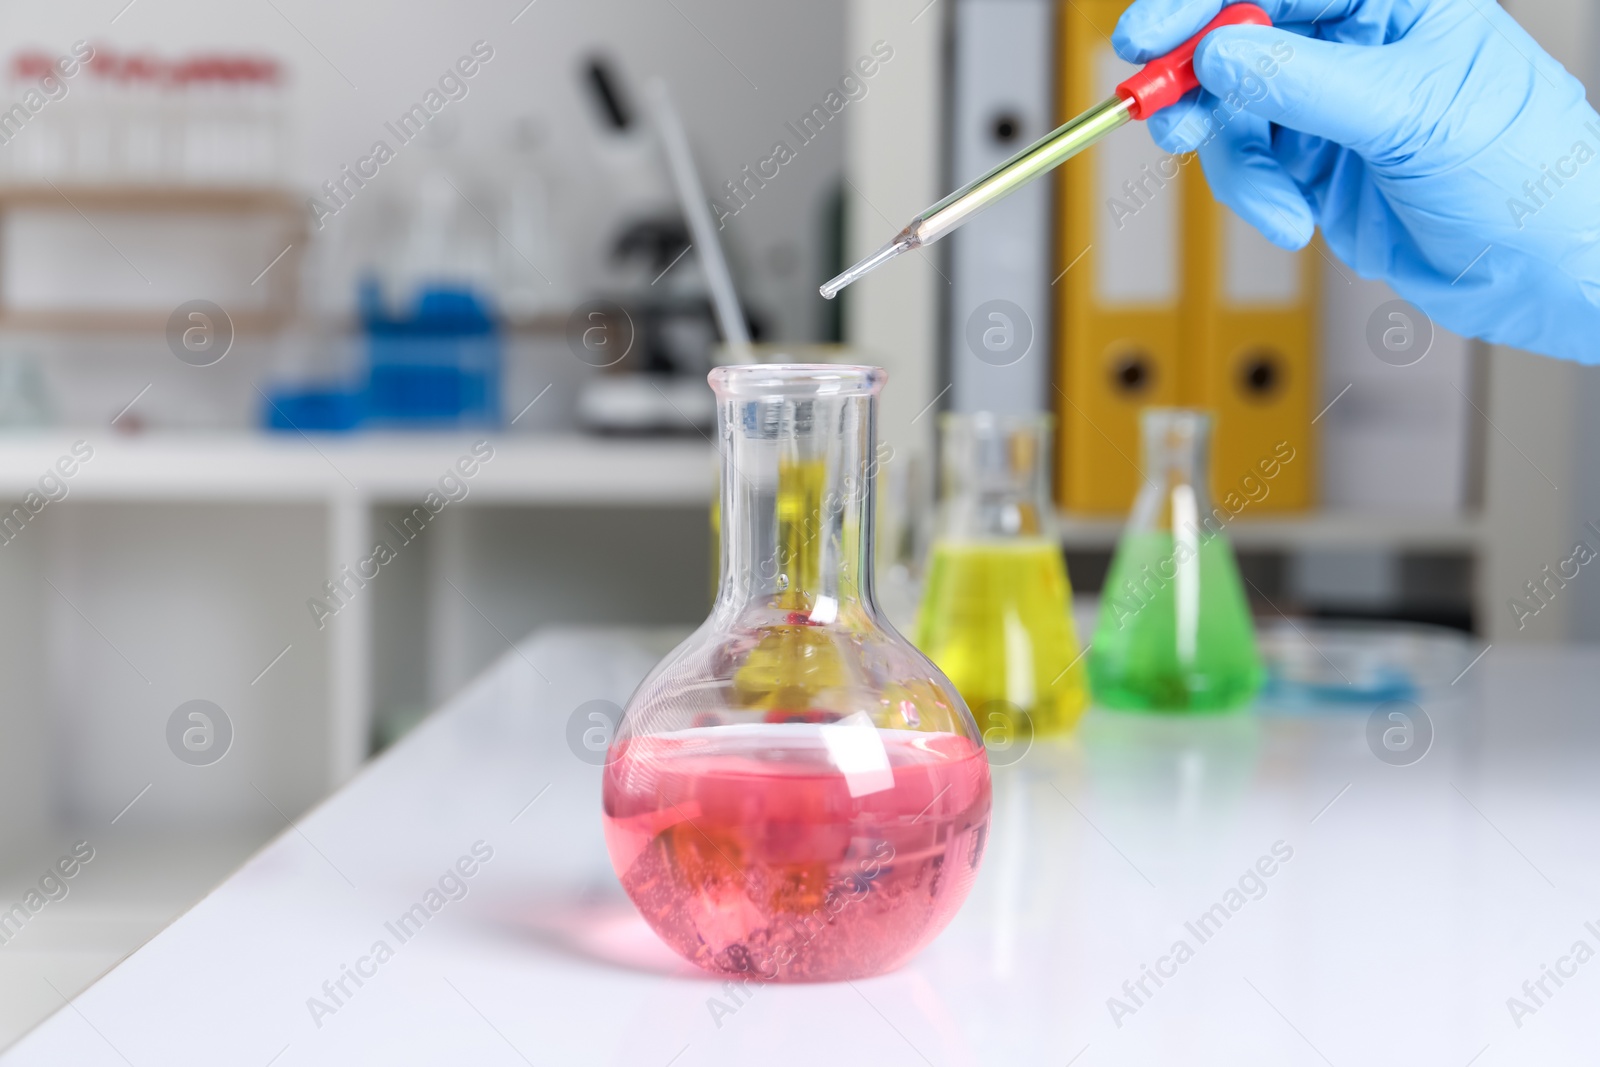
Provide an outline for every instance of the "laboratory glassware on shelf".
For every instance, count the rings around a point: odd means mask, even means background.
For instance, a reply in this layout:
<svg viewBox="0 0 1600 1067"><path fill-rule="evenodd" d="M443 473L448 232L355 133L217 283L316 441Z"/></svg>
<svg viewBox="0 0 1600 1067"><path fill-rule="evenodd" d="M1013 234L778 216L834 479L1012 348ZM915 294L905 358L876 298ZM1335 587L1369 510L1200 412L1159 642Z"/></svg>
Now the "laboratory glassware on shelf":
<svg viewBox="0 0 1600 1067"><path fill-rule="evenodd" d="M1071 609L1071 591L1049 494L1051 419L1047 414L1006 416L986 413L947 414L941 419L943 496L917 626L917 643L954 682L990 742L1064 733L1076 724L1088 702L1088 682Z"/></svg>
<svg viewBox="0 0 1600 1067"><path fill-rule="evenodd" d="M505 239L494 245L499 255L496 267L500 304L508 318L524 321L562 313L573 302L563 266L564 248L557 222L559 214L554 177L555 166L546 131L535 119L526 115L513 124L507 160L502 170L505 178L501 215Z"/></svg>
<svg viewBox="0 0 1600 1067"><path fill-rule="evenodd" d="M0 349L0 430L31 430L50 425L56 419L56 408L39 361L33 354L25 352L11 352Z"/></svg>
<svg viewBox="0 0 1600 1067"><path fill-rule="evenodd" d="M650 925L676 952L710 972L779 981L843 980L883 973L904 963L947 925L974 882L987 836L991 792L987 756L961 696L935 666L882 620L873 591L875 409L885 373L870 367L789 364L724 367L711 371L723 463L720 585L710 618L649 675L630 699L608 753L603 782L604 828L611 859L624 888Z"/></svg>
<svg viewBox="0 0 1600 1067"><path fill-rule="evenodd" d="M1210 415L1190 409L1148 408L1141 415L1144 482L1120 539L1104 586L1099 617L1088 659L1095 702L1108 708L1179 712L1229 710L1250 703L1263 684L1264 670L1257 651L1252 620L1233 552L1222 530L1229 513L1213 510L1209 490Z"/></svg>
<svg viewBox="0 0 1600 1067"><path fill-rule="evenodd" d="M33 50L16 53L9 64L11 97L39 100L28 136L0 156L0 179L13 184L64 182L79 186L113 186L258 188L280 186L285 179L287 104L283 66L269 55L196 53L170 58L147 52L119 52L102 45L79 44L59 55Z"/></svg>

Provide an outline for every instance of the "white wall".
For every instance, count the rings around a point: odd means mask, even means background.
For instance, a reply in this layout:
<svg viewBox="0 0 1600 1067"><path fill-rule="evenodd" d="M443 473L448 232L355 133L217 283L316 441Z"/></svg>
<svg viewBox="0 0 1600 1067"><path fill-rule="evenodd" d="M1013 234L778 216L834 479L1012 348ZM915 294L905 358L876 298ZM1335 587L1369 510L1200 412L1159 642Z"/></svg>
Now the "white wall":
<svg viewBox="0 0 1600 1067"><path fill-rule="evenodd" d="M1589 368L1579 372L1580 386L1575 398L1580 427L1577 444L1578 476L1575 481L1576 517L1582 522L1594 521L1600 526L1600 462L1600 420L1594 416L1600 409L1600 368ZM1576 39L1587 44L1587 61L1573 56L1571 67L1585 82L1591 104L1600 103L1600 21L1593 4L1573 4L1581 23ZM1575 591L1572 636L1583 641L1600 642L1600 580L1591 580Z"/></svg>
<svg viewBox="0 0 1600 1067"><path fill-rule="evenodd" d="M875 94L852 110L846 168L848 229L846 261L855 262L890 240L912 217L944 195L943 136L946 5L926 0L851 0L847 42L850 57L867 54L878 40L894 49L894 58L879 75ZM940 266L942 248L907 254L846 290L846 339L888 370L890 378L883 396L880 434L905 459L931 453L936 411L924 412L940 390L938 353L940 307L948 281Z"/></svg>
<svg viewBox="0 0 1600 1067"><path fill-rule="evenodd" d="M1320 417L1319 495L1322 506L1332 509L1453 515L1463 512L1468 492L1468 444L1480 419L1463 395L1472 396L1472 342L1436 327L1431 347L1418 362L1399 368L1376 358L1365 337L1368 322L1384 303L1399 298L1387 284L1358 277L1348 267L1323 266L1322 277L1320 395L1313 404Z"/></svg>
<svg viewBox="0 0 1600 1067"><path fill-rule="evenodd" d="M45 628L41 620L42 596L50 591L41 578L47 543L41 538L19 538L0 547L0 602L6 606L0 617L0 675L6 679L4 697L0 699L0 813L0 857L16 852L49 821L53 804L51 766L38 755L50 750L49 723L49 694L44 673L37 668L45 656Z"/></svg>
<svg viewBox="0 0 1600 1067"><path fill-rule="evenodd" d="M1508 602L1545 568L1568 556L1584 522L1600 518L1600 481L1593 470L1600 439L1592 417L1600 398L1600 378L1595 371L1495 346L1489 351L1489 418L1494 424L1486 436L1485 517L1489 542L1478 610L1491 641L1551 641L1600 638L1600 590L1596 578L1586 575L1520 628ZM1600 97L1600 11L1583 0L1523 0L1507 8L1540 44L1589 86L1591 101Z"/></svg>

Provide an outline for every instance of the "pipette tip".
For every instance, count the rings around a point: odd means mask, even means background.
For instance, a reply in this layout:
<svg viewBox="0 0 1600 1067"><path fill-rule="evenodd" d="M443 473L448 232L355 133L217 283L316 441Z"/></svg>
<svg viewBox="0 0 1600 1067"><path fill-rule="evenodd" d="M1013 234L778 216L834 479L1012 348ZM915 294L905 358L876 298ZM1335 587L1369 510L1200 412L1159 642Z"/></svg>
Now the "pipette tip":
<svg viewBox="0 0 1600 1067"><path fill-rule="evenodd" d="M820 287L819 292L825 298L831 300L844 288L900 254L917 247L919 243L908 227L881 248Z"/></svg>

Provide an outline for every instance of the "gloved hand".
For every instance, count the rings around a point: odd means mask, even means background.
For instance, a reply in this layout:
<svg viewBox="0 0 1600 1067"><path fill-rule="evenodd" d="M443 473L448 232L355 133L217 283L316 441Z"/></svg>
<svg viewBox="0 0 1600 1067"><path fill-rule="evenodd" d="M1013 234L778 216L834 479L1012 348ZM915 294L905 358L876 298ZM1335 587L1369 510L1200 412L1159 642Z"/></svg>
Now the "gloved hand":
<svg viewBox="0 0 1600 1067"><path fill-rule="evenodd" d="M1458 333L1587 363L1600 362L1600 117L1585 101L1583 87L1492 0L1259 0L1276 25L1225 27L1206 36L1195 56L1201 88L1148 120L1160 147L1173 152L1197 150L1214 195L1283 248L1301 248L1320 224L1328 247L1359 275L1383 279L1440 324ZM1124 59L1142 63L1175 47L1219 12L1221 0L1138 0L1122 15L1112 42Z"/></svg>

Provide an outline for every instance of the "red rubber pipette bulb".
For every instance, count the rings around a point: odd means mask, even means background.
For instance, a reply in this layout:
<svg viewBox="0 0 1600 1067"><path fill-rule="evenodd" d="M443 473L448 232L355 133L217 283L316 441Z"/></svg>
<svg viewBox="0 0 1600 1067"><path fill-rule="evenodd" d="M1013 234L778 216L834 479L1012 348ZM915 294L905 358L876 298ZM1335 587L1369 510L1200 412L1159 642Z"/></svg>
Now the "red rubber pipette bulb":
<svg viewBox="0 0 1600 1067"><path fill-rule="evenodd" d="M1225 7L1198 32L1173 51L1150 62L1115 88L1117 95L1132 102L1131 117L1140 120L1176 102L1186 93L1200 85L1194 69L1194 54L1200 41L1212 31L1223 26L1246 24L1268 26L1272 25L1270 17L1261 7L1250 3L1237 3Z"/></svg>

